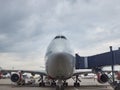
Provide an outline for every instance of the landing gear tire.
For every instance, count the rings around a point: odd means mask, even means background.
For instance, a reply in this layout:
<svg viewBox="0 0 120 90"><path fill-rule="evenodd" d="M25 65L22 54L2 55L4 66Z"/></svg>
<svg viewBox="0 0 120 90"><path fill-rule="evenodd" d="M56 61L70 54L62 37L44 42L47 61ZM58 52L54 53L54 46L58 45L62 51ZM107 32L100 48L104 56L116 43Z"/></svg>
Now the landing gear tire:
<svg viewBox="0 0 120 90"><path fill-rule="evenodd" d="M74 87L80 87L80 83L74 83Z"/></svg>
<svg viewBox="0 0 120 90"><path fill-rule="evenodd" d="M82 81L78 78L80 76L76 75L76 79L74 85L74 87L80 87L80 83L78 83Z"/></svg>
<svg viewBox="0 0 120 90"><path fill-rule="evenodd" d="M55 81L54 83L53 81L51 84L52 87L55 87L56 85Z"/></svg>
<svg viewBox="0 0 120 90"><path fill-rule="evenodd" d="M41 78L37 81L40 81L39 86L40 87L45 87L45 84L43 80L43 75L41 75Z"/></svg>
<svg viewBox="0 0 120 90"><path fill-rule="evenodd" d="M39 87L45 87L45 83L44 82L40 82L39 85Z"/></svg>
<svg viewBox="0 0 120 90"><path fill-rule="evenodd" d="M62 86L67 87L68 85L68 83L66 82L62 84L64 85Z"/></svg>

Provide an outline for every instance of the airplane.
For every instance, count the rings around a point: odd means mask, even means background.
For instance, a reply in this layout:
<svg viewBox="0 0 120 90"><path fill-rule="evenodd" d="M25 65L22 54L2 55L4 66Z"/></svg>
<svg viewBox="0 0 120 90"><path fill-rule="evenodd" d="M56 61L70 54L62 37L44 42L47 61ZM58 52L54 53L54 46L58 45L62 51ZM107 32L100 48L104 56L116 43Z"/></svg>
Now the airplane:
<svg viewBox="0 0 120 90"><path fill-rule="evenodd" d="M111 66L112 62L111 64L110 61L106 61L104 60L109 60L108 56L111 58L109 55L110 55L110 52L105 53L97 55L86 57L82 57L77 54L74 54L71 47L70 46L68 39L64 36L62 35L58 35L57 37L56 35L49 45L46 52L45 57L45 62L46 60L45 67L45 71L41 71L27 70L10 70L2 69L0 72L9 72L9 73L13 72L15 73L11 74L11 78L10 78L12 82L16 83L18 85L23 84L24 86L24 79L22 75L24 73L30 73L33 75L38 74L40 75L39 84L40 87L45 87L44 76L49 78L52 80L51 85L56 87L56 90L64 90L65 87L68 86L68 83L65 81L75 76L75 78L74 87L78 87L80 86L80 82L79 75L83 74L94 73L97 75L97 79L99 83L103 83L109 82L111 86L112 85L114 86L114 90L116 90L120 89L120 86L117 84L113 85L112 76L108 75L101 69L103 66L107 66L107 65ZM117 63L113 63L116 64L120 64L119 60ZM84 71L84 68L85 69L90 69L92 70L88 70ZM116 54L119 56L120 56L120 54L119 53ZM119 52L120 50L117 50L117 52ZM119 76L117 77L120 77L120 74L118 74ZM83 69L83 70L79 70L79 69ZM115 50L114 52L116 52ZM91 60L92 59L94 60ZM96 60L97 59L99 60Z"/></svg>

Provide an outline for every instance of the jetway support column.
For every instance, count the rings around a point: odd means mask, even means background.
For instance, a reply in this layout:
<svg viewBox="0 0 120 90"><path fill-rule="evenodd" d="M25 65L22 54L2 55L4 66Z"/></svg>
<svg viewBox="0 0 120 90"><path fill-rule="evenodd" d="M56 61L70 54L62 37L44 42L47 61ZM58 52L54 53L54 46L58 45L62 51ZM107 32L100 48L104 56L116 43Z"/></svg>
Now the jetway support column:
<svg viewBox="0 0 120 90"><path fill-rule="evenodd" d="M111 64L112 71L112 80L113 82L109 84L115 89L113 90L120 90L120 82L115 81L115 75L114 77L115 72L114 74L115 70L114 69L115 62L114 53L111 45L110 48L111 55L112 65Z"/></svg>

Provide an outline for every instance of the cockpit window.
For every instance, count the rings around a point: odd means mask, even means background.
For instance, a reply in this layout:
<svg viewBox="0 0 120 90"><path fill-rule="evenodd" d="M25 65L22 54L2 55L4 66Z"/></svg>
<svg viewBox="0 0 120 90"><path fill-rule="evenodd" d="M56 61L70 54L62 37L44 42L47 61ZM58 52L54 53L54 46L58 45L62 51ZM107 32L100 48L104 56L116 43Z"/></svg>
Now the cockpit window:
<svg viewBox="0 0 120 90"><path fill-rule="evenodd" d="M67 38L64 36L57 36L53 39L60 39L58 38L65 39Z"/></svg>
<svg viewBox="0 0 120 90"><path fill-rule="evenodd" d="M61 38L60 37L60 36L56 36L55 39Z"/></svg>
<svg viewBox="0 0 120 90"><path fill-rule="evenodd" d="M61 36L61 38L66 39L66 37L65 36Z"/></svg>

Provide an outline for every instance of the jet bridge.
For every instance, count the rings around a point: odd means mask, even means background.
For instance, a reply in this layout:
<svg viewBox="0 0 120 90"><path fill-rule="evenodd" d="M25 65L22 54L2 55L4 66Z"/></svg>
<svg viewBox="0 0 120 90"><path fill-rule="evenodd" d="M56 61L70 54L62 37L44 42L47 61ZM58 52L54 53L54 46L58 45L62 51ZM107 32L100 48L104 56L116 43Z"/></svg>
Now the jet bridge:
<svg viewBox="0 0 120 90"><path fill-rule="evenodd" d="M104 53L91 56L85 57L79 56L77 53L76 55L75 59L76 57L76 66L75 64L77 70L78 69L90 69L98 67L109 66L111 66L113 64L112 57L112 53L111 52L108 52ZM120 50L114 50L113 53L114 61L114 65L120 65Z"/></svg>
<svg viewBox="0 0 120 90"><path fill-rule="evenodd" d="M110 72L112 72L111 79L110 77L108 82L114 89L115 90L120 90L120 82L117 82L114 77L114 65L120 65L120 49L118 50L114 50L113 52L112 47L111 45L110 49L110 52L108 52L104 53L91 56L86 57L82 57L77 54L76 55L76 69L92 69L96 71L97 69L97 72L100 70L102 73L101 69L99 69L99 68L106 66L111 66L112 67L112 71Z"/></svg>

